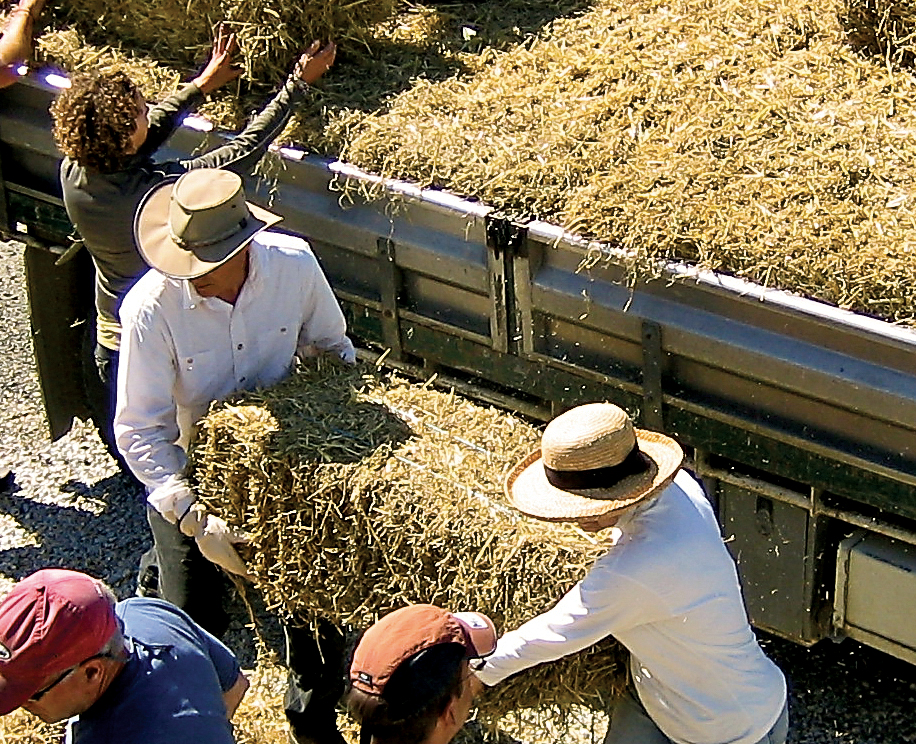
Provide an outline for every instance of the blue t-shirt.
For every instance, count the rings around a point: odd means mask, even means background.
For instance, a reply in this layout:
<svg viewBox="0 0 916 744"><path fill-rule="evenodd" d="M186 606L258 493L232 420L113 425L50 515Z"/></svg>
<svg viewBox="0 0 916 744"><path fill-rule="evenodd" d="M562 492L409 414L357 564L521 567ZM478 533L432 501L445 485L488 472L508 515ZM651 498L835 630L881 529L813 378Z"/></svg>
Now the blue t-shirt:
<svg viewBox="0 0 916 744"><path fill-rule="evenodd" d="M106 691L90 709L71 721L67 739L74 744L186 744L235 744L222 694L231 688L240 674L240 668L232 652L218 640L193 622L183 611L162 600L146 598L131 598L116 604L116 614L120 618L130 651L128 662Z"/></svg>

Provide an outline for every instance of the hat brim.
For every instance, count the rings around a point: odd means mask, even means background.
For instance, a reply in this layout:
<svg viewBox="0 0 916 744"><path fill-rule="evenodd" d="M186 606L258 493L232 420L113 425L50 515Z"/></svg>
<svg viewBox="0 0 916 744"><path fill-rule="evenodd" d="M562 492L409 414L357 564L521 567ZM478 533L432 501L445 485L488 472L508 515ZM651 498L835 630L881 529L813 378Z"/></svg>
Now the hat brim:
<svg viewBox="0 0 916 744"><path fill-rule="evenodd" d="M260 232L281 221L282 217L247 201L250 216L244 228L227 239L192 252L178 245L171 237L169 226L169 210L171 195L178 177L170 177L150 190L142 201L137 211L134 223L134 235L140 254L149 266L174 279L193 279L212 271L233 257Z"/></svg>
<svg viewBox="0 0 916 744"><path fill-rule="evenodd" d="M548 482L539 450L531 454L508 473L504 485L507 498L516 509L530 516L547 521L570 521L585 517L600 516L622 511L655 495L670 483L683 461L683 450L673 439L657 432L635 429L639 449L649 464L647 471L626 477L606 488L575 490L563 490Z"/></svg>
<svg viewBox="0 0 916 744"><path fill-rule="evenodd" d="M478 612L457 612L449 614L462 626L469 644L468 650L471 658L483 658L490 655L496 650L497 636L495 625L488 616Z"/></svg>
<svg viewBox="0 0 916 744"><path fill-rule="evenodd" d="M18 674L15 679L8 679L0 675L0 716L4 716L21 707L33 695L41 688L44 677L39 678L25 677Z"/></svg>

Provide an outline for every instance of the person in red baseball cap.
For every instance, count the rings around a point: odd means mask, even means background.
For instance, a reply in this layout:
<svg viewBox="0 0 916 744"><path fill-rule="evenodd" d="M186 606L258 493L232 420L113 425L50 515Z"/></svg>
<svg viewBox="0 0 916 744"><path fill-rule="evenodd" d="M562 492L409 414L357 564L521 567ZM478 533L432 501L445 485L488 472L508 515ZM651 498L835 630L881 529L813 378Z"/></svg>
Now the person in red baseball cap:
<svg viewBox="0 0 916 744"><path fill-rule="evenodd" d="M447 744L463 726L475 695L481 686L472 674L496 648L496 632L493 622L485 615L474 612L451 613L430 604L418 604L402 608L385 616L366 631L355 647L349 671L349 686L344 698L348 709L361 723L360 744L397 744L410 741L420 744Z"/></svg>
<svg viewBox="0 0 916 744"><path fill-rule="evenodd" d="M68 741L72 744L101 744L117 740L121 744L235 744L230 719L249 685L231 652L177 608L162 600L136 597L118 602L109 587L85 574L63 569L43 569L20 581L0 604L0 716L22 707L49 724L70 718Z"/></svg>
<svg viewBox="0 0 916 744"><path fill-rule="evenodd" d="M24 706L49 723L81 713L78 703L48 707L49 693L71 676L74 683L91 683L103 693L119 669L124 643L115 614L113 597L103 585L87 576L73 571L49 569L33 574L16 585L0 606L0 716Z"/></svg>

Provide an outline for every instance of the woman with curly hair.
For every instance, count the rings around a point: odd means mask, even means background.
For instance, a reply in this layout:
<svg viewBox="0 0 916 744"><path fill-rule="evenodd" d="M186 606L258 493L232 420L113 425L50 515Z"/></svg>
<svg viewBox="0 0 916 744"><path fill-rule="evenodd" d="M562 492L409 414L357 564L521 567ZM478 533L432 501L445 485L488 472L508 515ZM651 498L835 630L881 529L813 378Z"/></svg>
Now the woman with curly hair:
<svg viewBox="0 0 916 744"><path fill-rule="evenodd" d="M304 99L308 89L333 63L336 49L333 43L320 49L317 40L302 54L284 84L251 123L230 142L198 157L185 160L155 161L155 154L190 111L198 107L209 93L238 77L242 71L231 63L236 39L219 28L209 63L194 80L150 109L135 83L123 71L75 74L68 89L64 90L51 107L55 140L64 157L60 169L64 203L70 219L93 258L96 271L96 314L95 363L86 378L92 413L109 450L128 472L115 447L112 427L120 336L119 303L130 287L147 269L134 243L133 226L134 213L145 194L165 178L198 168L227 168L243 176L248 175L289 120L294 106Z"/></svg>

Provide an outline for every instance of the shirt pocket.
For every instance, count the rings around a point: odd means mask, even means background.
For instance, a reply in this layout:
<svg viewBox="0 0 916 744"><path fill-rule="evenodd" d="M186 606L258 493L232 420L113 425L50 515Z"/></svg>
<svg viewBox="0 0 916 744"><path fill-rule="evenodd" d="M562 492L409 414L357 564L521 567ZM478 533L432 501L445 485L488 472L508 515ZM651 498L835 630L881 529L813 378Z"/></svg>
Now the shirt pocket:
<svg viewBox="0 0 916 744"><path fill-rule="evenodd" d="M178 358L178 383L176 391L176 402L188 407L205 406L218 397L222 397L226 378L232 381L232 369L225 369L225 361L222 355L213 350L204 350L185 354Z"/></svg>

